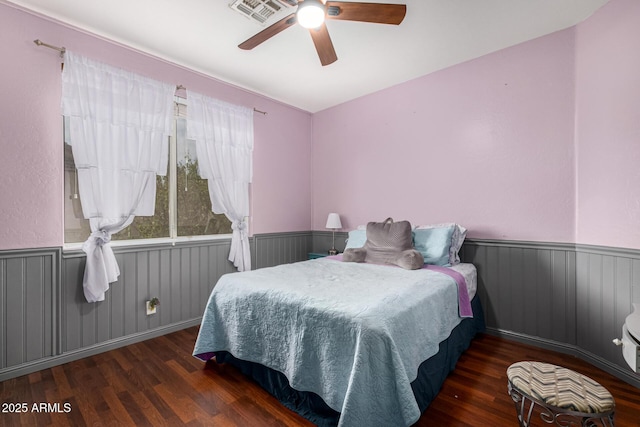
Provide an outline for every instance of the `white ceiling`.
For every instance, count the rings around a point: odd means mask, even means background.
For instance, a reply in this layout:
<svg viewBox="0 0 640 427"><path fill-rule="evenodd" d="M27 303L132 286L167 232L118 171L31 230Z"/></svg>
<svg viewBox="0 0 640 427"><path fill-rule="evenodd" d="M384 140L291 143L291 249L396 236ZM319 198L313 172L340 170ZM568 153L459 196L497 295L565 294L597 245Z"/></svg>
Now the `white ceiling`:
<svg viewBox="0 0 640 427"><path fill-rule="evenodd" d="M331 20L327 24L339 61L325 67L321 66L308 31L296 26L291 27L250 51L241 50L236 46L264 28L229 8L230 0L5 0L28 9L216 78L310 112L316 112L361 96L503 48L575 25L588 17L609 0L366 0L378 3L403 3L407 5L407 15L400 26Z"/></svg>

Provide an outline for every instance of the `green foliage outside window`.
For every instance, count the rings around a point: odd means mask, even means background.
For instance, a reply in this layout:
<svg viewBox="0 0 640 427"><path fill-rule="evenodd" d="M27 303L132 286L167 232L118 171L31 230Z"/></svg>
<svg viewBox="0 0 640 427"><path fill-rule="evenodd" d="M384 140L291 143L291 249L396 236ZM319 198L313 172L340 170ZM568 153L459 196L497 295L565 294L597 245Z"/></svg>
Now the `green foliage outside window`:
<svg viewBox="0 0 640 427"><path fill-rule="evenodd" d="M197 162L190 162L177 167L177 236L196 236L214 234L226 234L231 232L231 224L224 214L213 214L206 180L199 177L197 167ZM157 176L157 182L155 215L151 217L136 217L130 227L113 236L113 240L143 239L169 236L169 180L165 177Z"/></svg>
<svg viewBox="0 0 640 427"><path fill-rule="evenodd" d="M156 176L156 197L155 212L154 216L150 217L137 216L130 226L112 236L112 240L148 239L149 238L169 237L170 233L169 223L169 182L168 177Z"/></svg>
<svg viewBox="0 0 640 427"><path fill-rule="evenodd" d="M231 233L231 224L224 214L216 214L212 213L207 180L199 178L197 162L186 158L179 163L176 170L177 186L176 192L177 202L177 236L194 236L227 234ZM166 177L156 176L156 198L155 213L153 217L136 217L130 226L118 233L112 236L112 240L123 240L146 239L170 237L170 225L171 221L169 209L170 187L170 178L168 174ZM65 243L84 242L90 235L89 221L83 218L77 186L75 167L71 147L65 144Z"/></svg>
<svg viewBox="0 0 640 427"><path fill-rule="evenodd" d="M197 161L187 163L182 166L178 166L177 173L177 207L178 213L177 218L178 236L190 236L214 234L224 234L231 233L231 223L224 214L214 214L212 210L207 181L199 177L198 172Z"/></svg>

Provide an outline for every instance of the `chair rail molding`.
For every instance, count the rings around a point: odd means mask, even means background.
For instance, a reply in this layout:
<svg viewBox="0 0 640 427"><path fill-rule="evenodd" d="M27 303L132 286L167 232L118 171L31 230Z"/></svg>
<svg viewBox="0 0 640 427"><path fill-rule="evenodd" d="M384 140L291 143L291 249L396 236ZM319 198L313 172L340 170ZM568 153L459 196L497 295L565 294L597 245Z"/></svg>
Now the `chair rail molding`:
<svg viewBox="0 0 640 427"><path fill-rule="evenodd" d="M632 310L632 302L640 302L640 250L557 243L466 239L461 254L462 261L474 263L478 270L478 290L483 301L488 332L531 344L580 357L640 389L640 377L632 373L623 358L620 348L612 344L612 339L620 337L625 318Z"/></svg>
<svg viewBox="0 0 640 427"><path fill-rule="evenodd" d="M120 279L112 284L104 302L90 304L83 300L82 285L85 257L82 251L64 251L60 248L25 249L0 251L0 349L0 381L198 324L209 294L220 276L236 270L228 260L230 239L211 240L113 248L121 270ZM467 239L461 251L462 261L474 263L478 270L478 291L484 306L488 332L542 347L578 356L640 389L640 377L634 375L625 363L619 348L612 344L612 339L620 337L623 321L632 310L632 302L640 302L640 250L557 243L475 239ZM332 233L327 231L307 231L257 234L250 239L253 265L258 268L305 260L310 252L324 252L331 246ZM145 302L152 297L158 297L161 303L156 314L147 317ZM336 248L343 252L348 233L337 232Z"/></svg>

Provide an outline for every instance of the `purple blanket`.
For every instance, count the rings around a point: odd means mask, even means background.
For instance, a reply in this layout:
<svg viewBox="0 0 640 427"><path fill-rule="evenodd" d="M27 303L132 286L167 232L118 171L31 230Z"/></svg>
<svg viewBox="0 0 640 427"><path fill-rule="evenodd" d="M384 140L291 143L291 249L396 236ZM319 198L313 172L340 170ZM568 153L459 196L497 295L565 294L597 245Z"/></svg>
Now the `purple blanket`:
<svg viewBox="0 0 640 427"><path fill-rule="evenodd" d="M460 317L473 317L473 314L469 298L467 286L465 278L458 272L447 267L426 264L423 268L442 273L452 277L456 282L458 287L459 309L459 313Z"/></svg>

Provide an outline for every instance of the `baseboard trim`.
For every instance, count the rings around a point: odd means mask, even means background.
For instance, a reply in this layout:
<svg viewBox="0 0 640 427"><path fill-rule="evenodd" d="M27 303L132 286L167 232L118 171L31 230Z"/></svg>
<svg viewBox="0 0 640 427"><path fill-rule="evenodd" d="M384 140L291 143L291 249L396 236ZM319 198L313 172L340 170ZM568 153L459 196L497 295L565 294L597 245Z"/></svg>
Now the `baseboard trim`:
<svg viewBox="0 0 640 427"><path fill-rule="evenodd" d="M143 332L131 334L123 337L103 342L98 344L67 352L66 353L22 364L15 367L10 367L0 371L0 382L63 364L108 351L164 335L194 326L200 325L201 318L193 319L174 323L166 326Z"/></svg>
<svg viewBox="0 0 640 427"><path fill-rule="evenodd" d="M590 353L577 346L515 332L503 330L497 328L487 327L485 332L492 335L526 344L577 357L595 366L635 387L640 389L640 376L634 375L631 370L624 370L610 362L600 357Z"/></svg>

